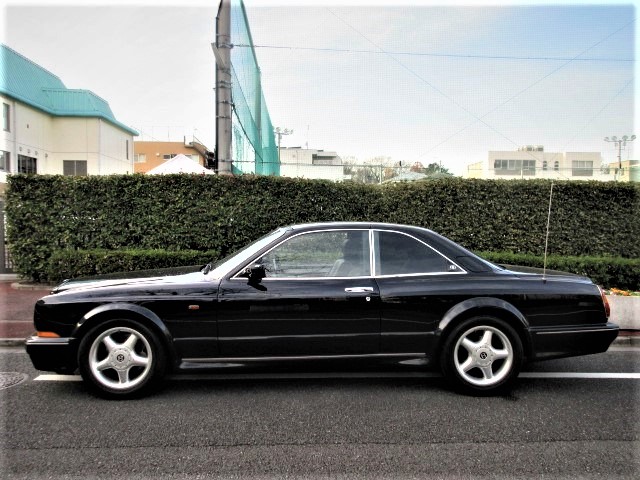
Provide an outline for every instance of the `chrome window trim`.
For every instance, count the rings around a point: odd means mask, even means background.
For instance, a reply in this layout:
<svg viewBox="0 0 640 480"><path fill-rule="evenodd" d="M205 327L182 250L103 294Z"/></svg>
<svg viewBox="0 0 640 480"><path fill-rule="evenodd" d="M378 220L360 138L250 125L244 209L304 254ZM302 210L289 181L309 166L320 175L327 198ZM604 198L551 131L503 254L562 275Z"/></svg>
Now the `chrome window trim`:
<svg viewBox="0 0 640 480"><path fill-rule="evenodd" d="M432 276L455 275L465 275L468 273L465 271L461 271L457 272L431 272L419 273L397 274L377 275L373 278L387 278L408 277L417 277Z"/></svg>
<svg viewBox="0 0 640 480"><path fill-rule="evenodd" d="M384 278L395 278L450 275L466 275L468 272L455 262L424 241L408 233L396 230L375 228L331 228L327 229L319 229L300 232L284 239L262 254L254 257L244 264L245 266L251 264L260 257L266 255L285 242L298 236L311 233L345 231L369 231L370 267L370 275L347 277L265 277L260 281L290 281L294 280L303 281L326 281L327 279L344 280L348 280ZM375 270L376 264L374 246L374 238L375 232L389 232L404 235L411 238L424 245L456 267L459 271L452 272L448 271L438 272L424 272L397 274L381 275L375 275ZM241 270L229 279L246 281L246 277L240 277Z"/></svg>
<svg viewBox="0 0 640 480"><path fill-rule="evenodd" d="M367 279L371 279L375 277L369 276L364 276L342 277L331 277L327 276L325 277L267 277L263 278L260 282L283 281L302 280L307 281L325 281L329 279L334 280L350 280ZM246 277L239 277L235 276L229 279L232 280L245 280L246 282Z"/></svg>
<svg viewBox="0 0 640 480"><path fill-rule="evenodd" d="M369 229L369 241L370 263L370 275L373 275L375 278L375 259L374 236L374 231L373 229Z"/></svg>

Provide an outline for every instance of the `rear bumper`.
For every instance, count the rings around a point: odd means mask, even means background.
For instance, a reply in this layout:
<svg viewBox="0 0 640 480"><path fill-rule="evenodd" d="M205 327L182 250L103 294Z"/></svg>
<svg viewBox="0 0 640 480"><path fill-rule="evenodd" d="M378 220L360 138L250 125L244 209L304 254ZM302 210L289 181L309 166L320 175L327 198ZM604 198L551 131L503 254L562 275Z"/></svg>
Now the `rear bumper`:
<svg viewBox="0 0 640 480"><path fill-rule="evenodd" d="M612 323L608 323L603 325L566 328L538 329L531 331L532 349L533 356L530 360L540 360L591 354L605 352L618 335L620 326Z"/></svg>
<svg viewBox="0 0 640 480"><path fill-rule="evenodd" d="M73 373L77 367L77 350L75 338L44 338L33 336L26 340L26 350L35 368L42 371L51 371L62 374L67 373Z"/></svg>

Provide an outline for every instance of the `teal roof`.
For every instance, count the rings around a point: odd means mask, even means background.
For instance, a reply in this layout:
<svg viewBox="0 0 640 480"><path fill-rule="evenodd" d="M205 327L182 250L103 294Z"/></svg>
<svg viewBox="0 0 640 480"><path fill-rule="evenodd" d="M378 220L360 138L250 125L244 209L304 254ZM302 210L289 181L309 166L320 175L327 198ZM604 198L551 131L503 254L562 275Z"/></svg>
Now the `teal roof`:
<svg viewBox="0 0 640 480"><path fill-rule="evenodd" d="M60 78L5 45L0 44L0 93L4 94L54 116L96 117L101 118L133 135L139 135L136 131L117 121L107 102L103 99L89 90L73 89L66 88Z"/></svg>

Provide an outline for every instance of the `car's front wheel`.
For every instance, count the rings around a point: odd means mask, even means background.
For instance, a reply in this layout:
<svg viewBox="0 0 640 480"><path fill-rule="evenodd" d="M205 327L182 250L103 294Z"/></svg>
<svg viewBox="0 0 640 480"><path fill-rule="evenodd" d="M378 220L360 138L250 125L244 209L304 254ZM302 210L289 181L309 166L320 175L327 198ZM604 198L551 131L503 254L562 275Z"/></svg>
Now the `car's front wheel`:
<svg viewBox="0 0 640 480"><path fill-rule="evenodd" d="M457 389L465 393L476 395L489 395L503 391L514 381L518 374L522 363L523 355L522 343L516 331L507 323L500 319L492 317L475 317L463 321L453 329L446 338L442 347L440 362L443 373L449 382Z"/></svg>
<svg viewBox="0 0 640 480"><path fill-rule="evenodd" d="M166 362L163 353L163 349L156 335L145 326L134 320L121 319L107 321L90 331L80 343L78 357L79 369L83 379L90 387L100 395L112 398L127 398L144 394L156 386L164 374Z"/></svg>

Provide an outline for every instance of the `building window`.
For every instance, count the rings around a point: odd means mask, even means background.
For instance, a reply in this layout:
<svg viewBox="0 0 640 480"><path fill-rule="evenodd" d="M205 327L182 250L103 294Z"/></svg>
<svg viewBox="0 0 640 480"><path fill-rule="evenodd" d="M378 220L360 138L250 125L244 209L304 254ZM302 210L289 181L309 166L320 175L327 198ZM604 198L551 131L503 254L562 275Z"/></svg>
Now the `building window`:
<svg viewBox="0 0 640 480"><path fill-rule="evenodd" d="M548 163L545 159L543 162L543 166L542 167L543 171L547 171L548 169Z"/></svg>
<svg viewBox="0 0 640 480"><path fill-rule="evenodd" d="M0 171L9 172L10 172L10 152L2 151L0 151Z"/></svg>
<svg viewBox="0 0 640 480"><path fill-rule="evenodd" d="M554 171L558 172L559 170L559 161L556 160L554 163Z"/></svg>
<svg viewBox="0 0 640 480"><path fill-rule="evenodd" d="M312 165L323 165L327 166L328 165L330 166L335 164L334 161L338 157L333 157L321 156L314 154L312 156Z"/></svg>
<svg viewBox="0 0 640 480"><path fill-rule="evenodd" d="M18 172L26 174L37 174L37 159L32 157L28 157L23 155L18 155Z"/></svg>
<svg viewBox="0 0 640 480"><path fill-rule="evenodd" d="M535 175L535 160L494 160L494 170L497 175Z"/></svg>
<svg viewBox="0 0 640 480"><path fill-rule="evenodd" d="M3 130L9 132L10 130L10 119L11 121L10 105L3 103Z"/></svg>
<svg viewBox="0 0 640 480"><path fill-rule="evenodd" d="M535 160L523 160L522 163L522 173L523 175L527 175L531 176L536 174L536 169Z"/></svg>
<svg viewBox="0 0 640 480"><path fill-rule="evenodd" d="M127 138L126 143L126 158L128 161L130 157L129 156L129 141Z"/></svg>
<svg viewBox="0 0 640 480"><path fill-rule="evenodd" d="M87 176L87 161L67 160L63 160L63 175L68 176Z"/></svg>
<svg viewBox="0 0 640 480"><path fill-rule="evenodd" d="M572 163L572 176L593 176L593 161L579 160L573 160Z"/></svg>
<svg viewBox="0 0 640 480"><path fill-rule="evenodd" d="M146 161L146 154L135 154L134 157L134 162L137 163L145 163Z"/></svg>
<svg viewBox="0 0 640 480"><path fill-rule="evenodd" d="M163 157L164 160L169 160L177 155L175 154L164 154Z"/></svg>

